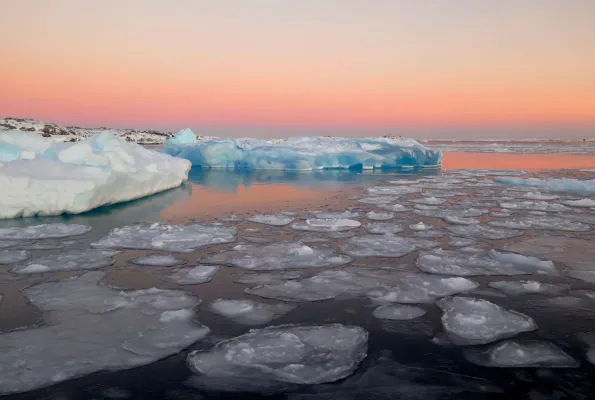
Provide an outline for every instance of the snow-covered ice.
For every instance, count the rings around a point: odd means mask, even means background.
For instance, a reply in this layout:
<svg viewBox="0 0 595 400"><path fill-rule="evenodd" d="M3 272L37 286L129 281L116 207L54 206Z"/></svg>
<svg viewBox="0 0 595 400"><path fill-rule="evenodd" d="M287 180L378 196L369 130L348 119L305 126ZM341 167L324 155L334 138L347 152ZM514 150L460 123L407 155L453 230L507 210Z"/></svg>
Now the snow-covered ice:
<svg viewBox="0 0 595 400"><path fill-rule="evenodd" d="M475 224L473 225L450 226L446 228L455 235L466 237L476 238L492 240L497 240L515 237L523 235L523 232L518 230L493 229L482 225Z"/></svg>
<svg viewBox="0 0 595 400"><path fill-rule="evenodd" d="M520 216L507 219L496 220L488 222L489 225L499 227L514 229L547 229L574 232L583 232L590 231L591 227L585 223L571 221L563 218L546 216Z"/></svg>
<svg viewBox="0 0 595 400"><path fill-rule="evenodd" d="M147 364L180 351L208 334L209 329L194 322L195 314L191 309L201 303L199 298L182 291L154 289L127 291L114 288L98 283L106 276L103 272L94 271L76 278L38 284L23 290L23 295L50 318L50 324L33 328L0 333L0 394L22 392L102 370L120 370Z"/></svg>
<svg viewBox="0 0 595 400"><path fill-rule="evenodd" d="M416 306L400 305L390 305L382 305L377 308L373 311L373 316L379 319L394 320L409 320L413 319L418 318L426 314L426 311L421 308Z"/></svg>
<svg viewBox="0 0 595 400"><path fill-rule="evenodd" d="M175 252L191 252L206 246L234 242L237 229L231 227L213 226L195 223L186 225L171 225L160 223L149 224L142 224L113 229L109 235L92 244L93 247L101 248L157 250Z"/></svg>
<svg viewBox="0 0 595 400"><path fill-rule="evenodd" d="M386 213L370 211L371 212L366 213L366 217L369 219L377 221L382 221L391 219L395 217L395 213Z"/></svg>
<svg viewBox="0 0 595 400"><path fill-rule="evenodd" d="M185 264L187 261L176 258L170 255L154 254L147 254L149 255L142 256L129 260L130 263L141 266L169 267L171 267Z"/></svg>
<svg viewBox="0 0 595 400"><path fill-rule="evenodd" d="M255 215L247 219L248 221L267 225L278 226L282 226L290 224L295 218L287 216L282 214L278 215L260 214L259 215Z"/></svg>
<svg viewBox="0 0 595 400"><path fill-rule="evenodd" d="M207 257L205 262L210 263L228 265L246 269L264 271L297 268L314 268L343 265L351 262L351 258L346 256L334 253L330 250L314 248L299 242L280 242L262 246L250 245L237 245L231 250L226 251Z"/></svg>
<svg viewBox="0 0 595 400"><path fill-rule="evenodd" d="M218 269L218 266L200 265L193 267L188 267L180 268L164 277L165 280L173 282L180 285L188 285L205 283L210 281L216 273Z"/></svg>
<svg viewBox="0 0 595 400"><path fill-rule="evenodd" d="M113 257L118 253L117 251L96 249L89 249L81 250L75 249L70 251L51 254L33 259L29 263L19 265L12 269L11 272L22 274L41 273L59 271L88 270L103 268L112 265L115 261Z"/></svg>
<svg viewBox="0 0 595 400"><path fill-rule="evenodd" d="M314 218L312 219L307 219L304 221L292 224L291 226L293 229L306 231L321 232L336 232L349 230L357 228L361 226L360 222L355 220L343 218L337 219L333 218L329 219Z"/></svg>
<svg viewBox="0 0 595 400"><path fill-rule="evenodd" d="M265 324L293 310L296 306L285 303L277 304L270 304L258 302L252 300L240 299L217 299L210 304L209 308L213 313L221 315L230 319L237 323L245 325L260 325Z"/></svg>
<svg viewBox="0 0 595 400"><path fill-rule="evenodd" d="M564 178L560 179L517 178L505 177L498 177L493 180L498 183L517 186L522 186L560 192L566 192L584 195L595 195L595 180L586 180L568 179Z"/></svg>
<svg viewBox="0 0 595 400"><path fill-rule="evenodd" d="M27 251L21 250L0 250L0 265L4 265L17 263L22 262L28 260L31 256Z"/></svg>
<svg viewBox="0 0 595 400"><path fill-rule="evenodd" d="M14 227L0 228L0 239L11 240L28 240L54 238L62 238L82 235L90 231L91 227L86 225L74 224L53 223L51 224L45 224L22 227Z"/></svg>
<svg viewBox="0 0 595 400"><path fill-rule="evenodd" d="M537 326L531 318L521 313L503 308L487 300L462 297L457 296L440 300L436 303L443 310L442 324L450 340L457 345L474 345L485 344L512 337L520 333L536 330Z"/></svg>
<svg viewBox="0 0 595 400"><path fill-rule="evenodd" d="M411 252L421 249L427 249L439 246L439 243L434 241L421 239L393 236L364 235L348 239L341 247L342 251L351 256L358 257L401 257Z"/></svg>
<svg viewBox="0 0 595 400"><path fill-rule="evenodd" d="M233 391L258 390L258 383L262 382L264 387L269 385L270 381L297 384L317 384L336 381L352 374L367 354L368 333L360 327L332 324L319 326L275 326L251 331L241 336L219 343L209 351L189 353L188 362L192 370L197 374L202 386L210 387L210 383L217 384L224 390Z"/></svg>
<svg viewBox="0 0 595 400"><path fill-rule="evenodd" d="M519 368L571 368L578 367L579 363L557 346L549 342L544 341L526 340L522 341L512 340L508 340L491 345L486 348L477 347L464 349L465 358L471 363L486 367Z"/></svg>
<svg viewBox="0 0 595 400"><path fill-rule="evenodd" d="M540 294L558 295L571 289L569 284L556 284L533 281L495 281L488 283L488 287L498 290L510 295Z"/></svg>
<svg viewBox="0 0 595 400"><path fill-rule="evenodd" d="M401 232L405 229L403 226L399 224L383 222L378 222L374 223L369 223L364 225L364 227L369 233L374 234L393 234Z"/></svg>
<svg viewBox="0 0 595 400"><path fill-rule="evenodd" d="M26 141L24 131L0 132L0 193L0 218L8 218L57 215L65 213L81 213L103 206L133 200L180 186L187 178L192 163L147 149L139 145L121 140L109 134L99 134L81 142L56 144L51 140L36 134L27 135Z"/></svg>

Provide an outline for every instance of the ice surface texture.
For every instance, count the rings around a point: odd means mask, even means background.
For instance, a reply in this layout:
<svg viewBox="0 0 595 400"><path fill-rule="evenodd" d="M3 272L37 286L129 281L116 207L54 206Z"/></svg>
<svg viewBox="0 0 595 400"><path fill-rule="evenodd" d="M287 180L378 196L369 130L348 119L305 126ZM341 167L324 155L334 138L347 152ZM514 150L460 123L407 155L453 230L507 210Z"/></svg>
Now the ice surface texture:
<svg viewBox="0 0 595 400"><path fill-rule="evenodd" d="M125 369L147 364L176 353L208 334L209 329L193 322L195 314L191 309L200 304L200 299L183 291L154 289L126 291L99 284L105 275L101 272L89 272L77 278L39 284L22 291L26 298L43 311L51 325L0 334L0 394L26 391L102 370L114 370Z"/></svg>
<svg viewBox="0 0 595 400"><path fill-rule="evenodd" d="M247 325L258 325L265 324L277 318L294 309L297 306L284 303L278 304L270 304L262 303L250 300L240 299L218 299L210 304L210 310L214 313L224 316L240 324Z"/></svg>
<svg viewBox="0 0 595 400"><path fill-rule="evenodd" d="M54 223L52 224L45 224L23 227L16 227L0 228L0 239L7 240L30 240L37 239L60 238L82 235L90 231L92 227L76 224L72 224Z"/></svg>
<svg viewBox="0 0 595 400"><path fill-rule="evenodd" d="M115 261L113 257L118 253L117 251L96 249L90 249L80 250L77 249L68 251L50 254L33 260L26 264L19 265L10 271L12 272L22 274L41 273L57 271L88 270L103 268L112 265Z"/></svg>
<svg viewBox="0 0 595 400"><path fill-rule="evenodd" d="M224 379L228 390L242 390L243 383L247 380L252 380L251 387L256 388L259 381L266 385L268 381L298 384L317 384L336 381L352 374L367 354L368 333L360 327L333 324L320 326L278 326L255 330L243 335L220 343L210 351L189 353L188 362L192 370L198 374L204 385L208 386L211 379L215 383Z"/></svg>
<svg viewBox="0 0 595 400"><path fill-rule="evenodd" d="M101 134L76 143L56 143L39 135L26 135L23 131L0 132L0 219L20 217L59 215L65 213L81 213L101 206L133 200L179 186L186 180L191 166L190 162L150 150L136 144L127 142L108 134Z"/></svg>
<svg viewBox="0 0 595 400"><path fill-rule="evenodd" d="M558 347L551 343L543 341L521 341L509 340L492 345L487 348L473 348L465 349L465 356L468 361L481 366L492 367L510 367L515 368L534 367L559 368L578 367L579 363Z"/></svg>
<svg viewBox="0 0 595 400"><path fill-rule="evenodd" d="M523 186L559 192L567 192L585 195L595 195L595 180L560 179L546 179L530 178L524 179L522 178L498 177L493 180L499 183L517 186Z"/></svg>
<svg viewBox="0 0 595 400"><path fill-rule="evenodd" d="M173 282L181 285L185 285L198 284L205 283L211 280L218 270L218 266L201 265L194 267L181 268L170 274L165 276L165 280Z"/></svg>
<svg viewBox="0 0 595 400"><path fill-rule="evenodd" d="M167 267L171 267L185 264L186 261L176 258L170 255L154 254L150 254L143 256L139 257L129 260L130 263L141 266Z"/></svg>
<svg viewBox="0 0 595 400"><path fill-rule="evenodd" d="M429 168L441 167L442 152L430 149L411 139L298 137L276 142L254 139L219 139L194 142L185 130L182 138L180 134L165 142L163 152L170 155L190 160L194 166L206 168L281 170L310 170L344 168L361 168L365 169L406 167Z"/></svg>

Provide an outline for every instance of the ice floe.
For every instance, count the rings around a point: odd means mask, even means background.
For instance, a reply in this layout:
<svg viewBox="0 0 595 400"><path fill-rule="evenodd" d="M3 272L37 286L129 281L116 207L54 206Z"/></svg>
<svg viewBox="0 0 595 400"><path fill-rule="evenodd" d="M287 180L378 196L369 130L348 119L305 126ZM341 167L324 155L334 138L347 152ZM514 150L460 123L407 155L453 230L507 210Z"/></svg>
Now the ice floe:
<svg viewBox="0 0 595 400"><path fill-rule="evenodd" d="M314 217L320 219L345 219L358 217L360 215L356 212L353 212L348 210L340 212L338 211L316 211L310 212Z"/></svg>
<svg viewBox="0 0 595 400"><path fill-rule="evenodd" d="M546 216L521 216L503 220L497 220L488 222L489 225L499 227L514 229L546 229L576 232L583 232L590 231L591 227L588 225L580 222L576 222L561 218Z"/></svg>
<svg viewBox="0 0 595 400"><path fill-rule="evenodd" d="M556 284L533 281L495 281L488 283L488 287L495 289L510 295L539 294L557 295L571 289L570 285L566 284Z"/></svg>
<svg viewBox="0 0 595 400"><path fill-rule="evenodd" d="M22 274L41 273L59 271L88 270L103 268L112 265L115 261L113 257L118 253L117 251L96 249L89 249L81 250L75 249L70 251L51 254L34 259L26 264L17 265L11 272Z"/></svg>
<svg viewBox="0 0 595 400"><path fill-rule="evenodd" d="M0 265L4 265L17 263L22 262L28 260L31 256L27 251L21 250L0 250Z"/></svg>
<svg viewBox="0 0 595 400"><path fill-rule="evenodd" d="M479 224L480 222L479 220L472 218L466 218L455 216L446 216L442 219L446 222L450 224L459 225L468 225Z"/></svg>
<svg viewBox="0 0 595 400"><path fill-rule="evenodd" d="M205 283L210 281L216 273L219 267L217 266L203 265L199 265L194 267L190 267L180 268L164 277L167 280L180 285L188 285Z"/></svg>
<svg viewBox="0 0 595 400"><path fill-rule="evenodd" d="M421 249L427 249L439 246L439 243L434 241L414 238L391 236L364 235L350 238L341 246L341 250L350 256L359 257L401 257L411 252Z"/></svg>
<svg viewBox="0 0 595 400"><path fill-rule="evenodd" d="M268 225L277 226L282 226L287 225L293 222L294 218L289 216L283 215L278 215L258 214L260 215L255 215L247 219L247 221Z"/></svg>
<svg viewBox="0 0 595 400"><path fill-rule="evenodd" d="M418 318L426 314L426 311L419 307L414 306L402 305L385 305L381 305L373 311L373 316L379 319L394 320L409 320L413 319Z"/></svg>
<svg viewBox="0 0 595 400"><path fill-rule="evenodd" d="M522 186L560 192L567 192L585 195L595 195L595 180L559 179L547 179L529 178L525 179L521 178L499 177L493 180L498 183L518 186Z"/></svg>
<svg viewBox="0 0 595 400"><path fill-rule="evenodd" d="M14 227L0 228L0 239L9 240L28 240L52 238L63 238L73 236L83 235L91 230L91 227L86 225L74 224L53 223L51 224L43 224L24 227Z"/></svg>
<svg viewBox="0 0 595 400"><path fill-rule="evenodd" d="M395 213L378 213L373 211L369 211L371 212L366 213L366 217L369 219L377 221L382 221L391 219L395 217Z"/></svg>
<svg viewBox="0 0 595 400"><path fill-rule="evenodd" d="M564 202L565 205L573 207L587 207L585 208L591 207L595 207L595 199L585 198L584 199L576 200L569 200Z"/></svg>
<svg viewBox="0 0 595 400"><path fill-rule="evenodd" d="M527 341L508 340L491 345L486 348L468 348L464 350L465 358L471 363L486 367L517 368L574 368L579 366L579 363L557 346L549 342L543 341Z"/></svg>
<svg viewBox="0 0 595 400"><path fill-rule="evenodd" d="M364 227L369 233L374 234L393 234L401 232L405 229L403 226L399 224L383 222L378 222L374 223L369 223L364 225Z"/></svg>
<svg viewBox="0 0 595 400"><path fill-rule="evenodd" d="M243 299L217 299L211 303L209 307L210 311L216 314L221 315L230 319L237 323L245 325L260 325L265 324L293 310L296 306L285 303L277 304L269 304Z"/></svg>
<svg viewBox="0 0 595 400"><path fill-rule="evenodd" d="M360 227L361 223L358 221L350 219L327 219L315 218L313 219L306 219L305 221L296 223L291 225L292 228L298 230L318 232L336 232L354 229Z"/></svg>
<svg viewBox="0 0 595 400"><path fill-rule="evenodd" d="M414 199L413 202L420 204L428 205L432 205L437 206L435 205L440 205L446 202L446 200L444 199L433 197L426 197L428 198Z"/></svg>
<svg viewBox="0 0 595 400"><path fill-rule="evenodd" d="M378 204L377 207L384 210L391 212L403 212L411 210L401 204Z"/></svg>
<svg viewBox="0 0 595 400"><path fill-rule="evenodd" d="M527 192L522 195L523 198L531 200L538 200L542 201L555 200L559 198L559 196L554 194L550 194L538 192Z"/></svg>
<svg viewBox="0 0 595 400"><path fill-rule="evenodd" d="M450 226L446 228L455 235L466 237L476 238L492 240L497 240L515 237L523 235L522 231L510 229L506 230L502 229L494 229L476 224L472 225Z"/></svg>
<svg viewBox="0 0 595 400"><path fill-rule="evenodd" d="M513 203L509 202L500 202L500 207L510 210L527 210L532 211L555 212L563 212L568 211L571 209L565 205L559 204L552 204L544 201L538 202L525 201L521 202L517 202Z"/></svg>
<svg viewBox="0 0 595 400"><path fill-rule="evenodd" d="M154 254L147 254L149 255L142 256L129 260L130 263L141 266L169 267L171 267L185 264L187 261L176 258L170 255Z"/></svg>
<svg viewBox="0 0 595 400"><path fill-rule="evenodd" d="M284 271L279 273L250 273L241 275L234 280L234 282L243 284L258 285L266 285L273 284L282 283L287 280L293 280L301 278L301 273L297 271Z"/></svg>

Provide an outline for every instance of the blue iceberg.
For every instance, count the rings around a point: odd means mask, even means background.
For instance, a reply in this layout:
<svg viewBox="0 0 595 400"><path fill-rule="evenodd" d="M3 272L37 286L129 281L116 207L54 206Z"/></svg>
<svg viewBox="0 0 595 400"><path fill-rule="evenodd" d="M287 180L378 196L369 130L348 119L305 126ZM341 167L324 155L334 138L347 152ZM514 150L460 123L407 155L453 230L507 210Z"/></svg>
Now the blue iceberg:
<svg viewBox="0 0 595 400"><path fill-rule="evenodd" d="M295 137L284 140L270 141L255 139L219 139L197 140L189 129L185 129L166 141L162 151L167 154L190 160L194 167L242 170L303 170L340 169L403 169L440 168L442 160L442 152L424 146L412 139L374 138Z"/></svg>

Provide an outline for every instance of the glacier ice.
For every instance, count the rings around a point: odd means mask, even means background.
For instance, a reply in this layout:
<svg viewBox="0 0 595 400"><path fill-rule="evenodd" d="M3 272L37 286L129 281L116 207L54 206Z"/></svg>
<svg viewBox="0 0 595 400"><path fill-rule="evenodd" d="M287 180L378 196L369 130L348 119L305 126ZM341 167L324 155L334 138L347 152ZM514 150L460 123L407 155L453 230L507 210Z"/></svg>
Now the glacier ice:
<svg viewBox="0 0 595 400"><path fill-rule="evenodd" d="M169 267L171 267L185 264L186 261L177 258L170 255L154 254L147 254L149 255L142 256L129 260L130 263L141 266Z"/></svg>
<svg viewBox="0 0 595 400"><path fill-rule="evenodd" d="M268 225L275 226L282 226L290 224L294 218L289 216L284 215L280 215L258 214L260 215L255 215L247 219L247 221Z"/></svg>
<svg viewBox="0 0 595 400"><path fill-rule="evenodd" d="M171 225L160 223L127 226L113 229L107 236L92 244L93 247L100 248L131 249L157 250L175 252L191 252L206 246L234 242L237 229L219 226L213 226L195 223L186 225Z"/></svg>
<svg viewBox="0 0 595 400"><path fill-rule="evenodd" d="M338 219L334 218L326 219L315 218L311 219L307 219L304 221L296 223L291 225L292 228L298 230L318 232L337 232L349 230L357 228L361 226L360 222L355 220L343 218Z"/></svg>
<svg viewBox="0 0 595 400"><path fill-rule="evenodd" d="M595 180L586 180L568 179L564 178L560 179L516 178L506 177L498 177L493 180L498 183L517 186L522 186L552 191L574 193L584 195L595 195Z"/></svg>
<svg viewBox="0 0 595 400"><path fill-rule="evenodd" d="M439 300L436 304L443 310L442 324L450 340L457 345L474 345L485 344L513 337L520 333L536 330L537 326L531 318L521 313L503 308L487 300L462 297L458 296Z"/></svg>
<svg viewBox="0 0 595 400"><path fill-rule="evenodd" d="M363 226L369 233L374 234L393 234L401 232L405 229L401 224L382 222L377 222L375 223L369 223Z"/></svg>
<svg viewBox="0 0 595 400"><path fill-rule="evenodd" d="M411 252L421 249L427 249L439 246L439 243L434 241L421 239L393 236L364 235L364 236L353 237L349 239L341 246L341 250L348 255L356 257L401 257Z"/></svg>
<svg viewBox="0 0 595 400"><path fill-rule="evenodd" d="M195 314L191 309L201 303L199 298L182 291L153 289L126 291L98 283L106 276L103 272L93 271L76 278L38 284L23 290L23 295L49 317L49 324L34 328L0 333L0 393L4 394L27 391L102 370L121 370L151 363L167 356L175 354L208 334L209 329L194 322Z"/></svg>
<svg viewBox="0 0 595 400"><path fill-rule="evenodd" d="M180 285L186 285L199 284L209 282L218 270L218 266L201 265L194 267L186 267L177 269L176 271L165 276L165 279Z"/></svg>
<svg viewBox="0 0 595 400"><path fill-rule="evenodd" d="M370 211L371 212L366 213L366 217L371 220L379 221L388 220L394 218L395 214L393 213L386 213Z"/></svg>
<svg viewBox="0 0 595 400"><path fill-rule="evenodd" d="M486 367L519 368L538 367L549 368L571 368L578 367L579 363L557 346L549 342L532 340L528 341L507 340L502 342L490 345L486 348L468 348L464 350L465 358L471 363Z"/></svg>
<svg viewBox="0 0 595 400"><path fill-rule="evenodd" d="M368 334L363 328L338 324L316 326L306 326L284 325L252 330L244 335L219 343L211 350L202 352L194 351L188 355L188 362L192 370L198 375L195 379L201 387L215 387L228 391L257 391L267 388L274 382L293 384L317 384L336 381L352 374L367 354Z"/></svg>
<svg viewBox="0 0 595 400"><path fill-rule="evenodd" d="M518 230L493 229L482 225L475 224L473 225L466 225L452 226L446 227L450 232L458 236L493 240L497 240L515 237L523 235L523 232Z"/></svg>
<svg viewBox="0 0 595 400"><path fill-rule="evenodd" d="M103 268L112 265L115 261L113 257L119 253L117 251L96 249L90 249L80 250L77 249L69 251L46 255L35 259L26 264L19 265L12 269L11 272L22 274L41 273L57 271L90 270Z"/></svg>
<svg viewBox="0 0 595 400"><path fill-rule="evenodd" d="M263 246L249 245L237 245L231 250L222 252L208 257L205 261L207 263L228 265L251 270L265 271L298 268L314 268L343 265L351 262L351 258L346 256L334 253L330 250L314 248L299 242L281 242Z"/></svg>
<svg viewBox="0 0 595 400"><path fill-rule="evenodd" d="M170 155L190 160L195 167L212 168L264 170L310 170L348 168L378 169L410 167L419 168L439 168L442 160L442 152L424 147L413 139L358 138L297 137L275 142L255 139L216 139L193 142L189 133L187 129L164 143L163 152Z"/></svg>
<svg viewBox="0 0 595 400"><path fill-rule="evenodd" d="M12 264L22 262L27 260L30 258L30 254L26 251L22 250L0 250L0 265Z"/></svg>
<svg viewBox="0 0 595 400"><path fill-rule="evenodd" d="M78 224L73 224L54 223L50 224L45 224L23 227L14 227L0 228L0 239L13 240L28 240L52 238L64 238L66 237L82 235L90 231L92 227Z"/></svg>
<svg viewBox="0 0 595 400"><path fill-rule="evenodd" d="M265 324L283 315L296 308L296 305L291 305L286 303L276 304L269 304L243 299L217 299L211 303L209 307L210 311L216 314L221 315L230 319L237 323L245 325L260 325Z"/></svg>
<svg viewBox="0 0 595 400"><path fill-rule="evenodd" d="M50 139L38 135L35 139L31 137L15 143L12 139L13 133L23 138L23 132L0 132L0 191L3 195L0 199L0 219L22 217L58 215L65 213L82 213L101 206L133 200L180 186L187 178L191 165L188 161L147 149L134 143L130 143L108 134L100 134L83 141L72 143L55 143ZM13 157L5 157L8 146Z"/></svg>
<svg viewBox="0 0 595 400"><path fill-rule="evenodd" d="M379 319L394 320L409 320L421 317L427 312L421 308L416 306L400 305L385 305L381 305L373 311L373 316Z"/></svg>
<svg viewBox="0 0 595 400"><path fill-rule="evenodd" d="M510 295L537 294L546 294L557 295L569 290L571 287L567 284L554 284L535 281L496 281L488 283L488 287L498 290Z"/></svg>

